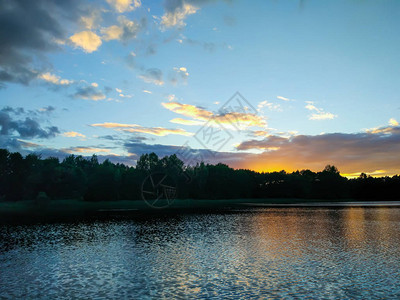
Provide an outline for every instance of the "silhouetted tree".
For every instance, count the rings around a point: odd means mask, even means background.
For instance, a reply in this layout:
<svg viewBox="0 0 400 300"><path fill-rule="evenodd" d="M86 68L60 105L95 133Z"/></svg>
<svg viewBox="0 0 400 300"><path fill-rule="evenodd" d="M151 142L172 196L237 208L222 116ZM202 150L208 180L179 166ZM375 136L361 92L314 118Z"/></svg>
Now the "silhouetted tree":
<svg viewBox="0 0 400 300"><path fill-rule="evenodd" d="M199 163L195 166L186 166L176 155L166 156L160 159L155 153L144 154L138 159L136 167L132 167L121 164L115 164L107 160L100 164L96 155L89 158L71 155L66 157L60 162L58 158L51 157L43 159L39 155L30 154L25 157L18 153L11 153L4 149L0 149L0 200L15 201L25 199L35 199L39 193L45 192L51 199L72 198L83 198L88 201L105 201L125 199L141 199L141 186L144 179L150 172L166 172L178 183L178 198L207 199L260 198L298 198L339 199L348 198L372 200L400 200L400 176L374 178L363 173L356 179L348 179L341 176L337 168L332 165L328 165L320 172L305 170L288 173L284 171L268 173L248 170L236 170L225 164L220 163L215 165Z"/></svg>

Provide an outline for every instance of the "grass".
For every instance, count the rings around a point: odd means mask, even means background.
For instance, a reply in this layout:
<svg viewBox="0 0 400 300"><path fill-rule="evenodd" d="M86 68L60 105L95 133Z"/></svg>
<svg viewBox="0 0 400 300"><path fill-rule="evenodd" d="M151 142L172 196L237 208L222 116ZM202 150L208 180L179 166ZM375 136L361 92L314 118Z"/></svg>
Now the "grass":
<svg viewBox="0 0 400 300"><path fill-rule="evenodd" d="M83 216L94 213L118 211L130 211L134 210L141 211L157 211L150 207L142 200L129 200L111 201L89 202L81 200L71 199L56 200L40 202L29 200L13 202L0 202L0 218L3 219L31 217L58 216ZM272 199L238 199L216 200L207 200L179 199L175 200L169 209L193 209L212 208L235 207L243 207L244 205L261 204L292 204L310 202L324 202L328 200L314 199L300 199L274 198Z"/></svg>
<svg viewBox="0 0 400 300"><path fill-rule="evenodd" d="M342 199L338 200L320 199L277 198L270 198L266 199L232 199L218 200L176 199L168 209L154 209L150 207L142 200L131 200L111 201L89 202L75 199L53 200L45 200L39 201L31 200L11 202L0 201L0 224L48 221L54 222L75 220L90 217L107 217L124 214L141 218L147 218L152 215L163 214L172 214L184 212L198 212L214 210L221 210L233 208L254 207L280 205L290 204L292 206L301 205L305 203L316 203L316 207L321 203L325 203L330 207L331 203L350 202L356 202L365 203L365 201L357 201L353 199Z"/></svg>

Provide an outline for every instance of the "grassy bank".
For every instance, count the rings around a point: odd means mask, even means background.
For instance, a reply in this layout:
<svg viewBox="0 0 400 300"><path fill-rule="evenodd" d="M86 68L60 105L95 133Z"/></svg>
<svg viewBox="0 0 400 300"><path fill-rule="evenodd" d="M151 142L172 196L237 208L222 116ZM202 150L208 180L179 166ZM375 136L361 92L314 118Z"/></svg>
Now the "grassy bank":
<svg viewBox="0 0 400 300"><path fill-rule="evenodd" d="M400 201L359 201L352 199L329 200L325 199L272 198L267 199L243 199L209 200L179 199L174 201L172 205L166 209L155 209L150 207L142 200L129 200L113 201L91 202L80 200L72 199L45 201L39 201L32 200L12 202L0 202L0 224L16 223L36 221L53 221L76 220L80 219L116 216L124 215L135 216L141 218L146 218L152 215L174 214L184 212L208 212L211 210L224 211L228 211L233 208L240 209L254 207L333 207L356 206L380 207L385 206L393 206L400 207Z"/></svg>
<svg viewBox="0 0 400 300"><path fill-rule="evenodd" d="M63 217L82 217L94 214L101 214L123 212L155 212L160 211L150 207L142 200L131 200L111 201L93 202L71 199L57 200L48 201L38 203L37 201L32 200L12 202L0 202L0 218L3 220L16 220L31 217L35 217L39 218L46 217L52 218ZM174 201L169 210L186 209L209 209L218 208L239 207L266 204L294 204L316 202L325 202L328 200L314 199L301 199L276 198L272 199L240 199L218 200L206 200L178 199Z"/></svg>

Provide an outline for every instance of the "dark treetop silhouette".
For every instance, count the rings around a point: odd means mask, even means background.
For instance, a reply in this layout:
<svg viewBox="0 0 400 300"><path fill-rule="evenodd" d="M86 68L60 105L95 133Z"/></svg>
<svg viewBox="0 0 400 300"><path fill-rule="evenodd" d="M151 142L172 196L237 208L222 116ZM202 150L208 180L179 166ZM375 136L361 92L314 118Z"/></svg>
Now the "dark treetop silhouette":
<svg viewBox="0 0 400 300"><path fill-rule="evenodd" d="M111 163L108 159L100 164L94 154L91 158L71 155L60 161L53 157L41 159L40 155L30 154L24 157L19 153L11 153L4 149L0 149L0 200L12 201L36 199L39 195L46 195L52 199L78 199L82 198L87 201L105 201L141 199L141 185L144 179L150 172L163 171L174 177L179 189L178 198L185 199L282 198L329 199L400 200L400 176L376 178L362 174L357 179L349 179L342 177L336 167L329 165L322 171L318 172L304 170L288 173L284 171L267 173L241 169L235 170L224 164L213 165L201 163L194 166L186 166L176 155L166 156L160 159L155 153L145 154L140 157L135 167Z"/></svg>

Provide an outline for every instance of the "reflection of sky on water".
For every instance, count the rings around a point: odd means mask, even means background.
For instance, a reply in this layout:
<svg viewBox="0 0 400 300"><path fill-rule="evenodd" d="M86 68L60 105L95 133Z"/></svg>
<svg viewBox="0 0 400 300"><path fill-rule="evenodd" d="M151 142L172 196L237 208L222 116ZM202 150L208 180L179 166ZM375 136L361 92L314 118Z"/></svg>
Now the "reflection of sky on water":
<svg viewBox="0 0 400 300"><path fill-rule="evenodd" d="M179 215L146 219L116 219L112 221L22 226L0 226L0 294L5 297L20 298L76 297L91 298L106 297L110 298L133 297L175 298L224 296L229 297L254 297L259 296L282 297L298 296L347 298L400 297L400 281L397 268L400 261L400 210L396 208L360 208L329 209L313 208L261 209L227 213Z"/></svg>

